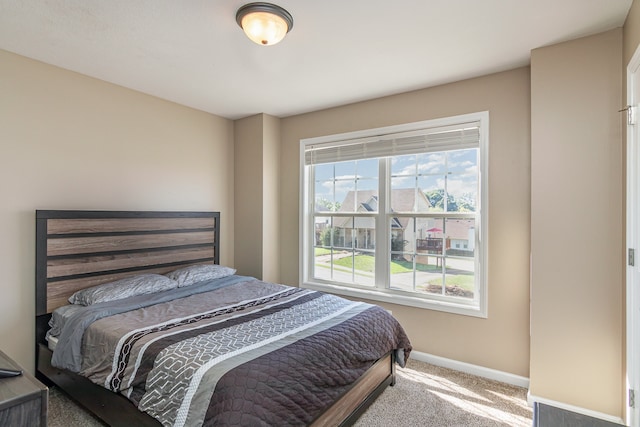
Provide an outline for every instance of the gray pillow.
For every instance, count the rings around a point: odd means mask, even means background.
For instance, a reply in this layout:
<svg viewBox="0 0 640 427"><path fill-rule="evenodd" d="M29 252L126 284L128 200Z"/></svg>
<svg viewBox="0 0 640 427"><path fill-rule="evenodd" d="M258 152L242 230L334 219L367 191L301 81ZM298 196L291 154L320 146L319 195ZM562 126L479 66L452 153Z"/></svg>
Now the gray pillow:
<svg viewBox="0 0 640 427"><path fill-rule="evenodd" d="M148 294L178 288L177 282L165 276L157 274L142 274L80 290L74 293L69 299L70 304L78 304L86 306L99 303L117 300L139 295Z"/></svg>
<svg viewBox="0 0 640 427"><path fill-rule="evenodd" d="M213 264L202 264L200 265L195 265L179 269L166 274L167 277L178 282L178 287L182 287L191 285L195 283L207 280L216 279L228 276L235 274L236 270L232 268Z"/></svg>

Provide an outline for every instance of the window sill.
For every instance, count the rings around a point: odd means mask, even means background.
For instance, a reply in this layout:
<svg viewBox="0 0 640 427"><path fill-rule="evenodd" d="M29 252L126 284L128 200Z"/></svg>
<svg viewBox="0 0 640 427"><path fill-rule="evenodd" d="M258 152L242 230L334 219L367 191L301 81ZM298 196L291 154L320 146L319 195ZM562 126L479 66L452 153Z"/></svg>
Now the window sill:
<svg viewBox="0 0 640 427"><path fill-rule="evenodd" d="M303 282L300 287L339 295L354 298L364 299L431 310L482 318L488 318L486 310L476 304L470 304L458 303L451 301L443 301L409 296L391 291L386 292L376 289L364 289L348 287L332 284L313 282Z"/></svg>

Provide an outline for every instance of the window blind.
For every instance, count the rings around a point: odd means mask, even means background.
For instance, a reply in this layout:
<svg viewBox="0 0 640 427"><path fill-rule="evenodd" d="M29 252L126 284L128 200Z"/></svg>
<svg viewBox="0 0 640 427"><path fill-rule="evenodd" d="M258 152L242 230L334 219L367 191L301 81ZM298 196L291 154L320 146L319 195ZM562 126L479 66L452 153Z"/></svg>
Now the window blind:
<svg viewBox="0 0 640 427"><path fill-rule="evenodd" d="M365 138L354 140L337 141L315 144L310 144L305 147L305 165L328 163L402 155L406 155L440 151L444 151L478 147L480 138L480 123L476 121L444 127L425 129Z"/></svg>

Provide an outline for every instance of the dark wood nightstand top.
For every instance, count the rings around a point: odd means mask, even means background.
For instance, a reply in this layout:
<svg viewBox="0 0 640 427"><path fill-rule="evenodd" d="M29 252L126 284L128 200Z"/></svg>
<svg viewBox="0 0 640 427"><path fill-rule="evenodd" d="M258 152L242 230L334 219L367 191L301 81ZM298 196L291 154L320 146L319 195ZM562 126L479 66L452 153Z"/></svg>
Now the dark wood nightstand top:
<svg viewBox="0 0 640 427"><path fill-rule="evenodd" d="M29 401L41 399L42 419L46 419L48 392L48 388L21 367L4 353L0 351L0 368L23 370L22 375L14 377L4 378L0 378L0 412L10 409Z"/></svg>

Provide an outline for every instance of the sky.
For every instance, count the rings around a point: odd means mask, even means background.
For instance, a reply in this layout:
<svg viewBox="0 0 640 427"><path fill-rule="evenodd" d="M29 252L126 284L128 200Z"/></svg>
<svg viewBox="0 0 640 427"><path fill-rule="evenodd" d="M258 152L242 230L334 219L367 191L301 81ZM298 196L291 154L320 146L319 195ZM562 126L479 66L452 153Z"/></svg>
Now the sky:
<svg viewBox="0 0 640 427"><path fill-rule="evenodd" d="M443 190L457 198L470 197L476 201L478 190L478 148L469 149L401 156L394 156L390 158L391 180L391 190L397 189L418 188L424 192L435 190ZM315 198L316 202L323 200L342 203L348 192L358 190L376 190L378 186L378 178L379 160L375 158L362 160L315 165Z"/></svg>

